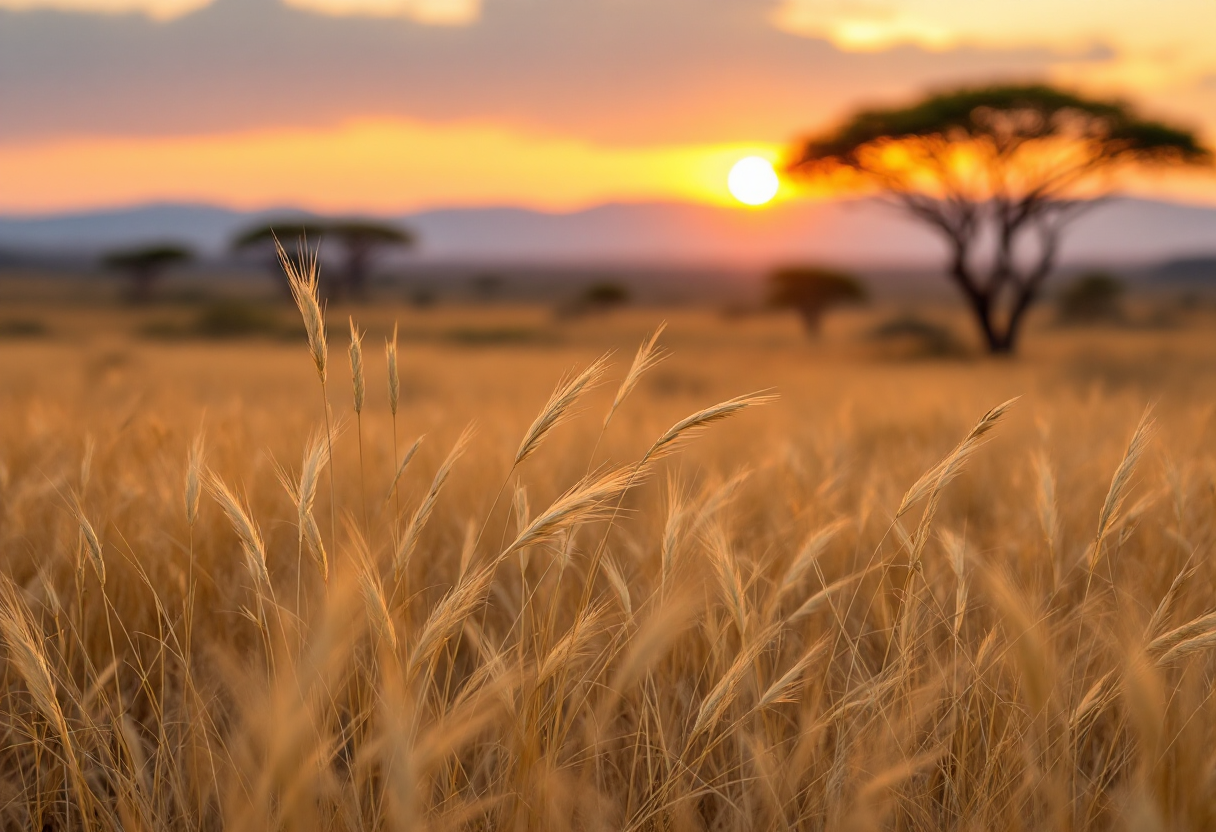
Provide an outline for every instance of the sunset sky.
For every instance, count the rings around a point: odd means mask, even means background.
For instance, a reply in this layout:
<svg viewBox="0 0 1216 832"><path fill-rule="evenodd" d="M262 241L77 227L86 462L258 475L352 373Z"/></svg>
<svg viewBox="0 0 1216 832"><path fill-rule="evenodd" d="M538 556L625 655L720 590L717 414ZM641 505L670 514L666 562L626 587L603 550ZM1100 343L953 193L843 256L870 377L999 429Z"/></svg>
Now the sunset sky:
<svg viewBox="0 0 1216 832"><path fill-rule="evenodd" d="M860 104L899 103L928 88L1001 79L1049 79L1097 93L1125 95L1147 113L1198 128L1209 143L1216 139L1216 2L1209 0L417 0L0 0L0 213L26 214L162 201L198 201L243 208L291 205L321 210L388 212L451 206L508 204L563 211L609 201L680 200L727 202L726 175L735 160L753 154L777 159L792 137L823 127ZM1216 204L1216 176L1194 173L1140 182L1140 192Z"/></svg>

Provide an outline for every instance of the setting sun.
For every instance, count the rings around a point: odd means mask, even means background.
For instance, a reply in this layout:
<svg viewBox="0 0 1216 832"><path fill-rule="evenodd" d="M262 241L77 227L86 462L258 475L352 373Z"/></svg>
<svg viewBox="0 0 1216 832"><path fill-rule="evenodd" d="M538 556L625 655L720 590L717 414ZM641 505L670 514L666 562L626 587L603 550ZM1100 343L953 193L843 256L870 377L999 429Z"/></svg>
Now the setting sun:
<svg viewBox="0 0 1216 832"><path fill-rule="evenodd" d="M772 200L779 188L779 179L770 162L762 157L748 156L735 163L728 176L728 187L731 193L738 201L747 205L756 206L765 204Z"/></svg>

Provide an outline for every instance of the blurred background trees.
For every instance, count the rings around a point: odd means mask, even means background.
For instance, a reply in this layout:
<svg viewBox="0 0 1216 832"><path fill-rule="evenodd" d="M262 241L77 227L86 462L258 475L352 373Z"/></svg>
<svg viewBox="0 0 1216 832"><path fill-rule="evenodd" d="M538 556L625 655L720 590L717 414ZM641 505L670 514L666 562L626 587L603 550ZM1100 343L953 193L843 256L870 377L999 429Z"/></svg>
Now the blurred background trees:
<svg viewBox="0 0 1216 832"><path fill-rule="evenodd" d="M275 273L282 272L273 250L276 237L292 257L300 246L320 245L327 240L334 240L339 247L342 264L335 280L323 278L327 296L335 301L346 295L358 299L366 299L369 275L376 256L387 248L411 248L417 240L411 231L394 224L365 219L334 219L314 218L301 221L297 218L258 224L237 235L231 244L234 251L262 252Z"/></svg>
<svg viewBox="0 0 1216 832"><path fill-rule="evenodd" d="M865 303L870 297L864 284L855 276L846 272L814 266L788 266L776 269L768 277L768 303L771 307L791 309L799 314L808 333L815 338L820 334L823 316L833 308L844 305Z"/></svg>
<svg viewBox="0 0 1216 832"><path fill-rule="evenodd" d="M151 300L155 286L169 269L191 262L194 258L193 250L183 245L167 243L115 250L103 256L101 262L104 269L125 273L130 282L129 298L134 302L145 303Z"/></svg>

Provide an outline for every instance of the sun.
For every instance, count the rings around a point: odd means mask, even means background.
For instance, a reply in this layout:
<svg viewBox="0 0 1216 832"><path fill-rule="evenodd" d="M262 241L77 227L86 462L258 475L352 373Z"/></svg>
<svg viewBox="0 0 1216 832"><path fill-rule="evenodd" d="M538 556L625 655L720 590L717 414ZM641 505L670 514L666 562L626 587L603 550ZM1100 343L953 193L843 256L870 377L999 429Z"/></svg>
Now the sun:
<svg viewBox="0 0 1216 832"><path fill-rule="evenodd" d="M739 202L752 206L764 205L772 200L779 188L779 179L771 163L760 156L748 156L735 163L729 173L727 182L729 191Z"/></svg>

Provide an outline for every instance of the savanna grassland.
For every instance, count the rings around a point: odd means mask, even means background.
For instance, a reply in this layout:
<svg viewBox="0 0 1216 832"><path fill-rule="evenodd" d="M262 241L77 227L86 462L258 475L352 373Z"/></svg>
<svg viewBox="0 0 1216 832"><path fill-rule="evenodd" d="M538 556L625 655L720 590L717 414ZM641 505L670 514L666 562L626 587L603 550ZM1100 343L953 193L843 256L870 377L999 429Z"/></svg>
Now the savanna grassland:
<svg viewBox="0 0 1216 832"><path fill-rule="evenodd" d="M1197 312L1170 329L1064 331L1038 322L1018 360L884 357L853 338L872 311L834 321L821 344L808 344L792 320L639 310L558 323L544 310L332 308L325 352L303 335L211 341L188 337L139 337L135 313L62 311L45 337L0 340L0 641L0 810L9 829L243 830L482 829L898 829L902 830L1203 829L1216 826L1216 432L1214 319ZM347 314L363 329L364 401L355 414ZM396 319L399 387L392 413L385 342Z"/></svg>

